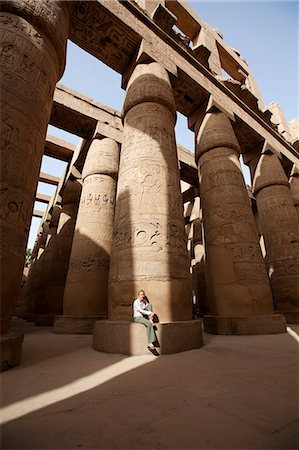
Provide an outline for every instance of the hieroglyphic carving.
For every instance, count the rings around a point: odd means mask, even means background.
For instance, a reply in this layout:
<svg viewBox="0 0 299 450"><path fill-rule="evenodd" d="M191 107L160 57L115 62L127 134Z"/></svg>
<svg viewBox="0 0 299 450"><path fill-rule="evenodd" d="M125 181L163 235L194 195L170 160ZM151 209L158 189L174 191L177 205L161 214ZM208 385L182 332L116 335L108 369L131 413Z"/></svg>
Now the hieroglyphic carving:
<svg viewBox="0 0 299 450"><path fill-rule="evenodd" d="M94 139L90 146L82 173L83 185L76 224L64 297L64 314L87 315L107 315L108 303L107 296L108 274L110 262L110 255L112 242L117 173L118 173L119 149L118 144L110 138L101 139ZM88 284L88 290L84 289Z"/></svg>
<svg viewBox="0 0 299 450"><path fill-rule="evenodd" d="M40 165L44 147L44 140L50 114L54 86L63 70L68 23L68 15L63 5L58 2L49 2L42 0L38 5L33 0L14 2L2 2L1 7L0 25L1 83L1 170L2 205L1 218L1 239L5 242L6 250L1 257L6 259L1 264L1 278L6 281L1 286L2 314L4 318L3 332L7 331L9 321L8 317L12 311L22 276L25 248Z"/></svg>
<svg viewBox="0 0 299 450"><path fill-rule="evenodd" d="M276 309L287 314L289 319L298 320L299 301L299 219L286 177L280 161L277 156L270 152L262 155L258 163L255 177L253 185L255 193L260 224L264 239L266 250L266 257Z"/></svg>
<svg viewBox="0 0 299 450"><path fill-rule="evenodd" d="M138 39L136 34L134 39L134 33L128 33L126 25L112 16L110 12L103 8L98 8L96 2L78 2L72 15L72 20L70 28L70 38L76 42L79 39L81 46L100 59L105 60L108 56L111 63L111 67L120 72L125 70L137 48ZM111 43L114 49L111 52Z"/></svg>
<svg viewBox="0 0 299 450"><path fill-rule="evenodd" d="M197 139L197 155L199 166L201 201L202 206L206 253L207 285L210 310L212 314L232 316L239 315L270 314L272 310L272 297L266 269L258 242L258 235L249 199L241 171L236 139L229 118L219 111L206 117ZM224 298L229 298L229 303L225 302Z"/></svg>
<svg viewBox="0 0 299 450"><path fill-rule="evenodd" d="M179 173L174 131L175 112L173 96L166 71L156 63L141 65L136 67L129 82L124 107L124 132L117 192L113 247L111 260L110 277L110 318L129 318L131 314L130 308L125 314L123 309L128 303L119 292L125 289L127 297L132 298L135 294L135 284L141 282L146 283L148 295L157 295L159 289L165 292L163 298L156 298L156 308L161 320L170 320L174 316L180 321L191 317L191 298L185 293L190 291L189 265L184 227L182 197L180 192ZM180 289L171 291L176 279L180 281L181 287L185 289L184 299Z"/></svg>

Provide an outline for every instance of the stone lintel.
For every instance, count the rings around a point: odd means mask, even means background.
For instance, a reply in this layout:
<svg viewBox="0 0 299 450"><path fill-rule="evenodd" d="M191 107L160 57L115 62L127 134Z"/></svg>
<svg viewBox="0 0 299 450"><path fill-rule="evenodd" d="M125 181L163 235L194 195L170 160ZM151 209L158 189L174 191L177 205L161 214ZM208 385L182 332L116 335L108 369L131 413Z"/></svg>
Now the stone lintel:
<svg viewBox="0 0 299 450"><path fill-rule="evenodd" d="M204 329L207 333L223 335L250 335L286 333L286 322L284 316L281 314L274 314L272 315L265 315L232 317L212 315L207 315L203 317Z"/></svg>
<svg viewBox="0 0 299 450"><path fill-rule="evenodd" d="M47 173L41 172L40 171L39 177L39 181L42 182L53 185L57 186L59 183L60 178Z"/></svg>
<svg viewBox="0 0 299 450"><path fill-rule="evenodd" d="M53 327L53 333L62 334L92 334L94 328L95 322L106 318L107 317L102 317L98 315L96 316L85 316L63 315L59 315L55 317Z"/></svg>
<svg viewBox="0 0 299 450"><path fill-rule="evenodd" d="M39 218L43 218L45 212L40 210L34 209L33 212L32 216L35 217Z"/></svg>
<svg viewBox="0 0 299 450"><path fill-rule="evenodd" d="M37 193L35 199L36 201L47 204L50 202L51 198L52 197L45 194L42 194L38 192Z"/></svg>
<svg viewBox="0 0 299 450"><path fill-rule="evenodd" d="M149 354L147 339L146 328L141 324L125 321L115 321L105 320L95 322L93 337L93 348L98 351L108 353L116 353L128 355L138 355ZM158 340L160 346L158 351L161 355L177 353L201 347L203 345L202 336L202 324L201 320L193 320L191 321L182 321L167 323L158 323L156 332Z"/></svg>
<svg viewBox="0 0 299 450"><path fill-rule="evenodd" d="M152 14L152 18L155 23L167 33L171 33L170 32L172 28L176 23L177 19L175 15L167 8L163 5L159 4Z"/></svg>
<svg viewBox="0 0 299 450"><path fill-rule="evenodd" d="M10 332L1 336L1 371L3 371L20 364L24 334L12 332Z"/></svg>
<svg viewBox="0 0 299 450"><path fill-rule="evenodd" d="M115 110L82 94L67 88L63 85L57 84L54 94L53 105L50 122L53 125L84 138L89 138L93 136L99 121L104 124L108 124L108 126L117 130L121 129L121 119L118 111Z"/></svg>
<svg viewBox="0 0 299 450"><path fill-rule="evenodd" d="M66 162L70 162L74 153L76 146L65 141L61 139L57 138L53 136L47 135L45 143L44 155L52 157Z"/></svg>

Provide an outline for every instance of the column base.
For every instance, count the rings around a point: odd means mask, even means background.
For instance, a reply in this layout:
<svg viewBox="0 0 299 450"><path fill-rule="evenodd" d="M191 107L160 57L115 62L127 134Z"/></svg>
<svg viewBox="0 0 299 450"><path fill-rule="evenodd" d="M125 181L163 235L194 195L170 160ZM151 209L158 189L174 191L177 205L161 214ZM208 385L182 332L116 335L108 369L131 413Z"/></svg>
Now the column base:
<svg viewBox="0 0 299 450"><path fill-rule="evenodd" d="M131 356L149 354L146 329L144 325L132 322L103 320L95 323L93 335L93 348L98 351L102 352L123 354ZM159 354L163 355L177 353L193 349L199 348L203 345L202 334L202 320L193 320L191 321L181 321L166 323L156 323L157 328L156 332L159 344Z"/></svg>
<svg viewBox="0 0 299 450"><path fill-rule="evenodd" d="M54 321L55 317L55 315L37 315L35 318L35 325L38 326L53 326Z"/></svg>
<svg viewBox="0 0 299 450"><path fill-rule="evenodd" d="M244 316L238 317L234 317L207 315L203 316L204 330L205 332L213 334L228 335L250 335L286 333L286 322L284 316L280 314L274 314L272 315Z"/></svg>
<svg viewBox="0 0 299 450"><path fill-rule="evenodd" d="M11 368L20 364L24 334L18 333L10 332L1 336L1 371L7 370Z"/></svg>
<svg viewBox="0 0 299 450"><path fill-rule="evenodd" d="M299 324L299 311L280 311L279 309L279 314L285 315L284 316L285 318L287 323L290 324Z"/></svg>
<svg viewBox="0 0 299 450"><path fill-rule="evenodd" d="M106 317L98 316L85 316L63 315L59 315L55 317L53 328L52 332L59 334L93 334L94 324L95 326L96 321L100 321L106 319Z"/></svg>

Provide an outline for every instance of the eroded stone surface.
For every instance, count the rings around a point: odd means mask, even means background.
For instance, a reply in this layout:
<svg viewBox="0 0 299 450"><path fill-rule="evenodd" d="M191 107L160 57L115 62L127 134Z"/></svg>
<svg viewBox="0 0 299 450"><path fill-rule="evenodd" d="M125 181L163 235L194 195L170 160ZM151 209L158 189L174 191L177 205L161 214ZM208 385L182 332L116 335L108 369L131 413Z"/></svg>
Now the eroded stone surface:
<svg viewBox="0 0 299 450"><path fill-rule="evenodd" d="M294 320L298 322L299 302L299 219L290 190L289 184L280 162L277 156L270 152L265 152L260 159L257 168L253 187L255 192L260 224L263 233L267 255L266 253L266 257L275 305L277 311L283 313L287 313L289 322L292 311L294 314Z"/></svg>
<svg viewBox="0 0 299 450"><path fill-rule="evenodd" d="M75 229L69 266L65 289L63 305L63 312L67 315L97 315L106 317L108 313L108 304L107 295L111 248L112 244L114 211L115 207L116 183L119 160L119 146L114 140L106 138L101 140L97 139L93 141L88 152L82 175L83 183Z"/></svg>
<svg viewBox="0 0 299 450"><path fill-rule="evenodd" d="M272 296L266 268L260 250L257 231L249 199L244 182L239 161L239 147L229 119L224 113L217 111L206 115L201 128L196 127L196 158L199 168L201 200L204 227L206 258L207 290L209 314L226 317L268 315L273 314Z"/></svg>
<svg viewBox="0 0 299 450"><path fill-rule="evenodd" d="M17 2L1 2L1 41L3 46L1 58L1 122L1 187L2 191L1 200L3 211L1 219L1 279L5 280L1 285L1 332L6 333L9 328L9 317L13 310L21 282L27 236L30 224L34 198L44 146L44 140L50 115L53 94L56 82L62 74L65 60L65 49L68 30L68 13L65 5L59 1L55 2L27 0L21 0Z"/></svg>
<svg viewBox="0 0 299 450"><path fill-rule="evenodd" d="M180 188L177 154L174 132L175 108L173 96L167 73L158 63L142 64L137 66L129 82L124 107L124 133L121 153L116 204L113 248L111 259L109 305L109 318L115 320L131 319L131 304L139 289L144 289L154 305L156 312L162 321L185 320L191 319L191 300L189 266L184 227L182 198Z"/></svg>

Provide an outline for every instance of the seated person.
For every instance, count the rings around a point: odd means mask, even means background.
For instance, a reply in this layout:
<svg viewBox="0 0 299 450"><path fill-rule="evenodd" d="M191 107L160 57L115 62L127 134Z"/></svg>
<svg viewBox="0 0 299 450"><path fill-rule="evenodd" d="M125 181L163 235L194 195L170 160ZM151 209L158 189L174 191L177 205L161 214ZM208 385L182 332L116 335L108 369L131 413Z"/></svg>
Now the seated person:
<svg viewBox="0 0 299 450"><path fill-rule="evenodd" d="M133 304L133 321L137 323L143 324L147 329L148 348L151 352L157 356L159 355L156 349L154 344L157 340L157 338L154 327L154 323L153 321L155 316L152 310L152 307L147 298L144 291L140 290L138 293L138 297L135 300Z"/></svg>

